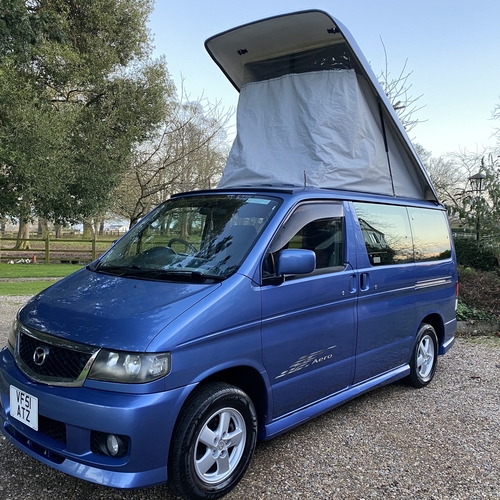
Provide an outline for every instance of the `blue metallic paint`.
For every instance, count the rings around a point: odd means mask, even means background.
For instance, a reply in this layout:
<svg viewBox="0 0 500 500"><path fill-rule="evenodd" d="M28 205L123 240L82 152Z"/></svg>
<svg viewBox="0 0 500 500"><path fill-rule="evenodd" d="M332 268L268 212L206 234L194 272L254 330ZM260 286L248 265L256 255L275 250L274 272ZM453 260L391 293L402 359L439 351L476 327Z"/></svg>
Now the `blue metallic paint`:
<svg viewBox="0 0 500 500"><path fill-rule="evenodd" d="M109 486L133 488L165 481L169 446L177 415L188 396L197 385L222 373L244 373L255 378L244 382L250 387L263 387L265 393L253 395L262 402L259 438L269 439L366 391L408 375L411 348L419 322L430 316L441 325L440 354L453 345L456 271L453 258L438 265L423 263L374 269L369 267L360 229L352 215L351 202L345 201L347 244L344 271L310 276L276 285L262 285L262 257L282 222L302 200L357 200L395 201L382 197L305 189L293 193L273 192L284 201L235 275L218 284L167 283L102 275L83 270L58 283L36 297L21 311L20 318L27 326L74 341L115 349L155 352L172 351L172 371L167 377L149 384L118 384L87 380L82 388L68 388L39 385L27 379L18 369L10 352L5 348L0 355L0 420L5 435L16 445L35 458L68 474ZM66 423L69 429L67 447L41 435L9 417L9 388L11 384L39 398L40 414ZM120 460L90 453L88 442L90 429L130 436L131 444L129 454ZM10 434L12 428L38 445L63 457L62 463L54 463ZM452 282L416 290L416 282L449 275ZM310 363L299 370L293 370L295 361L308 356ZM359 276L369 272L369 287L361 287ZM411 200L417 207L431 205Z"/></svg>
<svg viewBox="0 0 500 500"><path fill-rule="evenodd" d="M55 284L35 297L20 313L21 322L31 328L77 342L108 348L135 351L146 351L149 343L167 326L177 317L215 290L220 284L214 285L150 281L97 274L86 269L82 269Z"/></svg>

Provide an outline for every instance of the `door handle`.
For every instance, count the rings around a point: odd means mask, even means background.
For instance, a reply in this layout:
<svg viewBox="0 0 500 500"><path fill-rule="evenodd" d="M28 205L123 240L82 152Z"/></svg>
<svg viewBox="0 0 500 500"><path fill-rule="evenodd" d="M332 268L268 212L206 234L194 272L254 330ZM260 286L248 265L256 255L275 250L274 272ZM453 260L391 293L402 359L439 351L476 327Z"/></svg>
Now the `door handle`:
<svg viewBox="0 0 500 500"><path fill-rule="evenodd" d="M360 289L361 291L365 291L369 290L370 286L370 280L369 273L361 273L360 276Z"/></svg>
<svg viewBox="0 0 500 500"><path fill-rule="evenodd" d="M351 275L349 278L349 291L352 295L353 294L357 292L357 282L356 275Z"/></svg>

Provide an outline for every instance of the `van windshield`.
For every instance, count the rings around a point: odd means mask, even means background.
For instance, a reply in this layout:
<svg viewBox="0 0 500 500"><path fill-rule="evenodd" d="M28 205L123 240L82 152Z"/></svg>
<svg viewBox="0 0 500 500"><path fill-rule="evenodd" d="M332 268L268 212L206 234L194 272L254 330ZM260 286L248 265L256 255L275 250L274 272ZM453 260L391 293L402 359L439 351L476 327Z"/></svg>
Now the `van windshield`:
<svg viewBox="0 0 500 500"><path fill-rule="evenodd" d="M202 195L175 198L158 207L135 226L106 253L92 270L99 272L146 279L165 280L188 280L193 281L222 280L235 273L257 240L259 235L275 213L281 201L270 197L247 195Z"/></svg>

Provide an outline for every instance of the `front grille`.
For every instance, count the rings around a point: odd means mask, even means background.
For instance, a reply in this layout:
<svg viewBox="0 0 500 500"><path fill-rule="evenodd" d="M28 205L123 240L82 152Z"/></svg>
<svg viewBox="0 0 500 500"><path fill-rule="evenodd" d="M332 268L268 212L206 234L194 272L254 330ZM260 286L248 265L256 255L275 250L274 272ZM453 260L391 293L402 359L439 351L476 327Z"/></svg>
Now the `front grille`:
<svg viewBox="0 0 500 500"><path fill-rule="evenodd" d="M19 354L24 363L34 372L40 375L61 378L69 378L76 379L82 371L89 359L89 355L84 353L78 352L48 344L32 337L21 332L19 344ZM35 364L34 357L34 353L40 347L46 354L44 363L40 365Z"/></svg>
<svg viewBox="0 0 500 500"><path fill-rule="evenodd" d="M19 367L28 377L39 382L55 385L77 386L82 385L92 361L97 353L98 349L67 341L27 328L23 326L19 332L16 349L16 359Z"/></svg>

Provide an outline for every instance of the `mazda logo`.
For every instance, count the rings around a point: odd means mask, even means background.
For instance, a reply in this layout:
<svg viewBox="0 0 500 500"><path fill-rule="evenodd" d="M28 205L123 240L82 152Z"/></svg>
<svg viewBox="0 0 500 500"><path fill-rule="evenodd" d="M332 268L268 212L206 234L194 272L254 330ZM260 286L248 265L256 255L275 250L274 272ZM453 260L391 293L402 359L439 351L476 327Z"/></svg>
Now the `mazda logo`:
<svg viewBox="0 0 500 500"><path fill-rule="evenodd" d="M40 346L35 349L33 356L33 361L35 365L40 366L45 362L47 356L48 356L49 352L48 348Z"/></svg>

